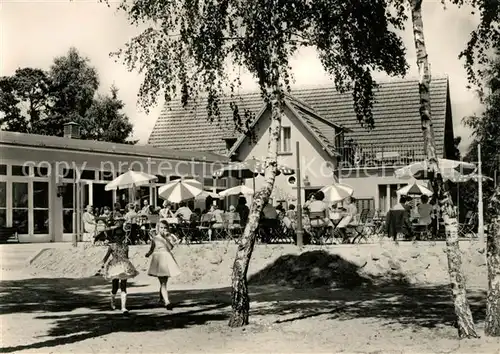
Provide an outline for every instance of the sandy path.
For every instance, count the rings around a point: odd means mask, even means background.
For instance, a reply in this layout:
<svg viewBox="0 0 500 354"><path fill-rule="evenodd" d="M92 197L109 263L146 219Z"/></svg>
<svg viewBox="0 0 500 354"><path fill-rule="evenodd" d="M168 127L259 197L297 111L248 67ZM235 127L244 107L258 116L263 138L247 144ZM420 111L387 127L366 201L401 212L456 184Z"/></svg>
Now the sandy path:
<svg viewBox="0 0 500 354"><path fill-rule="evenodd" d="M204 281L215 276L198 274L198 283L182 280L172 285L171 300L177 305L173 312L168 312L157 305L158 295L156 281L142 274L138 276L129 291L130 317L108 310L107 295L110 285L98 277L65 278L49 273L42 274L41 268L29 269L36 275L30 275L28 271L13 273L0 284L2 339L2 352L83 353L106 353L110 352L139 353L165 352L186 353L202 352L213 353L295 353L299 352L434 353L500 353L499 339L486 338L458 341L453 324L454 319L447 286L437 283L415 284L392 282L352 287L292 287L266 283L270 278L261 271L270 264L276 268L282 250L256 251L255 267L262 269L251 287L251 324L243 329L229 329L227 323L230 308L228 289ZM470 286L470 297L475 318L481 332L484 315L484 286ZM379 250L370 249L370 254L380 255L388 249ZM439 260L432 265L436 267L436 280L442 276L437 270ZM438 249L434 253L440 257L443 252ZM178 261L196 263L194 259ZM298 262L288 268L301 266ZM474 270L468 269L468 274L474 274ZM212 264L209 256L205 262ZM225 278L227 273L218 276ZM275 256L268 257L269 252Z"/></svg>

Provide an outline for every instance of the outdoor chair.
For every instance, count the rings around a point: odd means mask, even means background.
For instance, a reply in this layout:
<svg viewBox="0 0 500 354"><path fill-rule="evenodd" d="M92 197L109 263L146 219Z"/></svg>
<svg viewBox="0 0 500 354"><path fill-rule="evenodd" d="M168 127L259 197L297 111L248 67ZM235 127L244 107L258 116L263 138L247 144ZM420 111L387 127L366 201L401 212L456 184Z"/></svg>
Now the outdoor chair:
<svg viewBox="0 0 500 354"><path fill-rule="evenodd" d="M211 232L212 214L208 213L202 215L200 221L199 225L197 227L200 236L200 240L207 239L205 240L211 241Z"/></svg>
<svg viewBox="0 0 500 354"><path fill-rule="evenodd" d="M211 227L212 233L212 238L216 240L222 240L225 238L226 234L225 222L222 213L214 213L212 216L212 223Z"/></svg>
<svg viewBox="0 0 500 354"><path fill-rule="evenodd" d="M271 243L274 241L278 241L281 237L282 232L281 231L281 225L279 219L271 219L261 218L259 224L258 228L258 232L260 239L262 243Z"/></svg>
<svg viewBox="0 0 500 354"><path fill-rule="evenodd" d="M325 244L325 239L328 239L330 235L329 236L328 230L329 224L327 221L327 211L326 210L319 212L310 212L309 215L311 230L312 238L311 243L321 244Z"/></svg>
<svg viewBox="0 0 500 354"><path fill-rule="evenodd" d="M358 219L358 222L353 223L348 225L347 228L353 235L352 238L352 243L359 243L364 240L365 241L367 240L367 236L369 235L371 230L373 230L373 225L372 221L374 216L374 211L370 218L370 209L363 209Z"/></svg>
<svg viewBox="0 0 500 354"><path fill-rule="evenodd" d="M234 213L230 213L224 214L227 235L236 242L239 237L243 231L243 228L241 224L241 219L239 214L235 212Z"/></svg>
<svg viewBox="0 0 500 354"><path fill-rule="evenodd" d="M475 231L477 224L476 226L477 220L477 216L476 212L468 211L465 218L464 223L460 223L458 226L458 231L459 237L463 237L467 238L472 237L477 237L477 235Z"/></svg>

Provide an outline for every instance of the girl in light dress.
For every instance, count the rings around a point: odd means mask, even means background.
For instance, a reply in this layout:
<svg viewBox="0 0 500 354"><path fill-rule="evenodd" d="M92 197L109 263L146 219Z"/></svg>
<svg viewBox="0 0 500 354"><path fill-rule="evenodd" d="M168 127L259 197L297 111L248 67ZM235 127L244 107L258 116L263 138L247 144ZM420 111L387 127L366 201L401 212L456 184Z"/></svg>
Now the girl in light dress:
<svg viewBox="0 0 500 354"><path fill-rule="evenodd" d="M110 304L112 309L115 310L115 298L119 286L121 291L121 309L123 313L129 313L126 308L127 292L127 280L133 278L138 275L138 272L128 258L128 246L125 235L124 233L116 233L113 240L109 245L108 250L101 264L101 273L105 279L112 281L112 288L110 296ZM106 263L111 255L112 259L106 264Z"/></svg>
<svg viewBox="0 0 500 354"><path fill-rule="evenodd" d="M169 277L173 277L178 276L181 272L171 252L174 246L179 243L179 239L174 235L169 232L168 224L166 220L160 220L158 224L158 234L152 238L151 247L147 254L144 256L148 257L152 255L150 266L147 274L158 278L160 285L160 298L163 302L167 310L173 310L169 300L167 288L167 284Z"/></svg>

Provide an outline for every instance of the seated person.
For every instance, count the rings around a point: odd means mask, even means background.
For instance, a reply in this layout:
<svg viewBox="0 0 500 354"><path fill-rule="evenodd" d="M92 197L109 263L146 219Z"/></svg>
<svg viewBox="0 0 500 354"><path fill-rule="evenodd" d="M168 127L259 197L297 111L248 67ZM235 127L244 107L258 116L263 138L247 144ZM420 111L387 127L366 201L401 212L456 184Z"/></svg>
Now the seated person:
<svg viewBox="0 0 500 354"><path fill-rule="evenodd" d="M290 203L288 211L286 211L285 216L289 218L291 220L295 220L297 217L297 213L295 209L295 205Z"/></svg>
<svg viewBox="0 0 500 354"><path fill-rule="evenodd" d="M311 226L314 227L324 226L329 223L328 214L328 208L327 204L323 201L324 197L324 192L318 191L314 196L314 197L308 205L308 211L310 216L312 212L313 213L322 213L323 215L322 219L315 219L311 220Z"/></svg>
<svg viewBox="0 0 500 354"><path fill-rule="evenodd" d="M84 225L84 229L86 233L94 234L96 230L96 224L95 217L93 213L94 209L91 205L86 206L86 210L83 214L82 218Z"/></svg>
<svg viewBox="0 0 500 354"><path fill-rule="evenodd" d="M160 219L164 219L167 220L171 218L174 218L174 214L171 209L171 205L166 201L164 201L163 204L163 208L159 211Z"/></svg>
<svg viewBox="0 0 500 354"><path fill-rule="evenodd" d="M349 224L354 224L358 221L356 220L358 212L355 204L355 200L352 196L345 199L346 205L344 215L338 224L336 229L341 235L343 239L347 239L347 234L346 229Z"/></svg>
<svg viewBox="0 0 500 354"><path fill-rule="evenodd" d="M114 204L114 209L112 213L112 217L114 220L121 219L123 216L121 210L121 204L118 202Z"/></svg>
<svg viewBox="0 0 500 354"><path fill-rule="evenodd" d="M427 225L431 224L432 220L431 217L433 209L433 206L428 203L430 198L426 195L422 195L421 198L421 203L418 207L419 219L419 224L422 225Z"/></svg>
<svg viewBox="0 0 500 354"><path fill-rule="evenodd" d="M174 217L176 217L180 219L180 220L184 222L188 222L190 221L192 212L184 201L183 201L178 205L180 206L178 210L175 212Z"/></svg>
<svg viewBox="0 0 500 354"><path fill-rule="evenodd" d="M279 219L278 218L278 213L276 209L268 202L264 205L264 206L262 210L262 219L275 220Z"/></svg>
<svg viewBox="0 0 500 354"><path fill-rule="evenodd" d="M149 206L149 202L146 198L143 202L143 207L141 211L142 214L148 215L152 214L153 209L152 211L150 204Z"/></svg>
<svg viewBox="0 0 500 354"><path fill-rule="evenodd" d="M407 205L408 198L405 196L401 196L398 203L394 207L390 209L387 215L386 222L387 233L389 237L394 239L397 243L397 237L398 233L402 233L410 237L412 233L410 216L410 212Z"/></svg>

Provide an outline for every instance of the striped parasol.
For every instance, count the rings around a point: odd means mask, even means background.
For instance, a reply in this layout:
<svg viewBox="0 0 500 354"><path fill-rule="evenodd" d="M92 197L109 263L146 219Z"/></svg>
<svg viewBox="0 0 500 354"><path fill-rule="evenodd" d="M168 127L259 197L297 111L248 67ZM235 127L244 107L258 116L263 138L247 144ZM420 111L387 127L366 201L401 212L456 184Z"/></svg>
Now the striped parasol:
<svg viewBox="0 0 500 354"><path fill-rule="evenodd" d="M474 164L460 161L445 159L438 159L439 166L443 180L458 180L462 176L470 175L476 171L476 167ZM394 173L396 177L404 179L414 178L420 180L430 179L431 172L427 161L422 161L420 162L414 163L396 170Z"/></svg>
<svg viewBox="0 0 500 354"><path fill-rule="evenodd" d="M323 187L320 191L324 193L325 196L324 201L334 203L339 202L353 195L354 190L351 186L344 184L337 183Z"/></svg>
<svg viewBox="0 0 500 354"><path fill-rule="evenodd" d="M253 189L250 188L244 185L238 185L240 186L233 187L220 192L220 196L224 197L232 195L237 195L241 194L246 195L253 195L254 193Z"/></svg>
<svg viewBox="0 0 500 354"><path fill-rule="evenodd" d="M408 185L397 190L396 193L399 195L426 195L430 197L433 195L433 191L423 186L415 183L411 185Z"/></svg>
<svg viewBox="0 0 500 354"><path fill-rule="evenodd" d="M257 176L258 174L263 175L265 174L265 161L260 160L253 158L240 162L233 163L218 170L213 173L213 176L218 178L225 177L233 177L243 179L252 178ZM278 165L277 171L277 175L281 174L288 175L292 175L296 172L292 168L282 165Z"/></svg>
<svg viewBox="0 0 500 354"><path fill-rule="evenodd" d="M173 203L178 203L184 200L193 198L197 196L203 192L203 187L202 183L198 181L193 179L187 180L176 180L169 183L163 186L158 189L158 196L163 199Z"/></svg>
<svg viewBox="0 0 500 354"><path fill-rule="evenodd" d="M137 171L129 170L116 178L112 181L105 185L105 190L107 191L119 189L123 189L132 188L139 186L146 185L153 181L157 180L157 177L146 173Z"/></svg>

